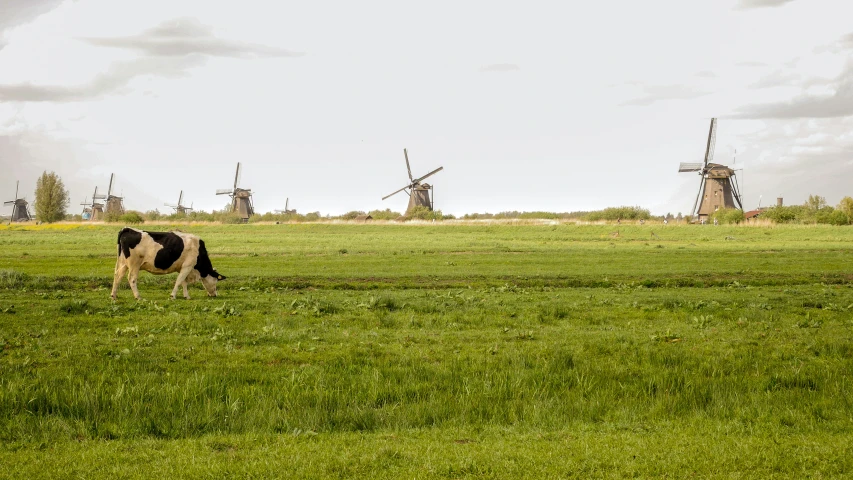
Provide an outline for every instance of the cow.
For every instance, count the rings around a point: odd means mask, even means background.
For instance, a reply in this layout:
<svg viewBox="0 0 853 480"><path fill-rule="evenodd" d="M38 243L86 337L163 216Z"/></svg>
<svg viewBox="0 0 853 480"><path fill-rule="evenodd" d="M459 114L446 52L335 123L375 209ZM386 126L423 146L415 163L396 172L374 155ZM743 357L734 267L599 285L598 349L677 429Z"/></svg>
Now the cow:
<svg viewBox="0 0 853 480"><path fill-rule="evenodd" d="M177 272L178 276L169 299L175 299L179 287L183 286L183 294L186 299L190 299L187 284L200 280L209 296L213 297L217 296L217 282L227 278L214 270L205 247L205 242L195 235L179 232L148 232L125 227L118 234L118 251L111 297L115 301L118 288L123 276L127 273L129 284L135 298L140 299L137 283L139 271L144 270L157 275L168 274Z"/></svg>

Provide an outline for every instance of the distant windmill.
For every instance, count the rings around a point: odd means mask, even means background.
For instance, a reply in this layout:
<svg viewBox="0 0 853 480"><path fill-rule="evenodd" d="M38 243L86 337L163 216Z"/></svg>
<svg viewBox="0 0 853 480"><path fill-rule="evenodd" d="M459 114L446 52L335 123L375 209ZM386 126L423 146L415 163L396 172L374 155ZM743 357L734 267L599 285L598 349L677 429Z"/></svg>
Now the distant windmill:
<svg viewBox="0 0 853 480"><path fill-rule="evenodd" d="M105 208L105 214L115 214L120 215L125 213L123 202L123 198L112 194L112 190L114 182L115 175L112 173L108 190L106 197Z"/></svg>
<svg viewBox="0 0 853 480"><path fill-rule="evenodd" d="M181 189L179 196L177 204L170 204L166 203L164 205L175 209L175 213L180 214L186 214L193 210L192 206L187 208L182 202L183 196L183 192Z"/></svg>
<svg viewBox="0 0 853 480"><path fill-rule="evenodd" d="M699 189L691 214L696 215L700 221L705 220L716 211L722 208L736 208L743 209L740 191L736 175L734 170L724 165L712 163L714 152L716 136L717 118L712 118L709 131L704 161L703 163L681 163L678 172L698 172L701 177Z"/></svg>
<svg viewBox="0 0 853 480"><path fill-rule="evenodd" d="M18 197L19 187L19 180L16 183L16 188L15 199L4 202L3 206L12 206L12 210L11 221L13 222L28 221L32 219L28 209L28 202L23 198Z"/></svg>
<svg viewBox="0 0 853 480"><path fill-rule="evenodd" d="M98 189L96 185L90 204L86 199L80 204L84 206L82 214L83 220L96 221L103 220L104 212L104 204L97 201L107 199L107 196L103 194L98 194Z"/></svg>
<svg viewBox="0 0 853 480"><path fill-rule="evenodd" d="M406 212L407 215L410 214L415 207L422 206L427 207L431 212L434 208L433 196L432 193L433 189L432 185L425 183L421 183L422 181L443 169L442 166L417 179L413 178L406 148L404 148L404 155L407 167L408 174L410 181L408 185L382 198L384 200L402 191L406 191L410 198Z"/></svg>
<svg viewBox="0 0 853 480"><path fill-rule="evenodd" d="M283 210L274 210L275 213L282 214L295 214L296 210L294 209L292 210L288 208L289 204L289 198L287 198L286 201L285 209Z"/></svg>
<svg viewBox="0 0 853 480"><path fill-rule="evenodd" d="M238 188L238 184L240 179L241 167L241 163L238 161L233 188L231 189L218 189L215 195L222 195L226 194L232 197L231 211L238 213L245 223L254 213L252 201L252 193L251 189Z"/></svg>

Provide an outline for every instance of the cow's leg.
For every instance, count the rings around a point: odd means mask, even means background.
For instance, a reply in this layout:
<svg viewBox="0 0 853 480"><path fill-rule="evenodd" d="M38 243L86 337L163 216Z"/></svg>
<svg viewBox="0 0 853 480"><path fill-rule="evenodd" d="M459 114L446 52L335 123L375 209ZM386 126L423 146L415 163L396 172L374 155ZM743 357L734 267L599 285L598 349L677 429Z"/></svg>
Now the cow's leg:
<svg viewBox="0 0 853 480"><path fill-rule="evenodd" d="M124 276L128 269L126 262L119 258L117 262L116 268L114 274L114 280L111 292L111 297L114 301L117 297L117 291L120 285L122 277Z"/></svg>
<svg viewBox="0 0 853 480"><path fill-rule="evenodd" d="M139 268L129 267L128 278L131 289L136 300L140 300L140 295L138 290L137 283L139 272Z"/></svg>
<svg viewBox="0 0 853 480"><path fill-rule="evenodd" d="M175 300L179 287L184 284L187 277L192 271L194 267L190 266L188 267L184 267L179 273L175 284L172 292L169 299ZM188 293L186 290L186 286L184 286L185 295L188 299Z"/></svg>
<svg viewBox="0 0 853 480"><path fill-rule="evenodd" d="M185 299L189 300L190 298L190 296L188 290L187 282L185 281L182 283L183 291Z"/></svg>

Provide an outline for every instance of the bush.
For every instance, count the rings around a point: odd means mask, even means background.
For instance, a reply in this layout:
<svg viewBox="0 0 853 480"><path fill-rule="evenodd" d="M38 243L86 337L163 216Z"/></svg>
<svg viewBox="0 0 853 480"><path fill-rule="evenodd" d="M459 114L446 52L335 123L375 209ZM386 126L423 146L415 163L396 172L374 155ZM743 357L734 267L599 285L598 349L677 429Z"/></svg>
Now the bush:
<svg viewBox="0 0 853 480"><path fill-rule="evenodd" d="M849 225L848 215L843 211L835 209L831 207L824 207L816 214L815 219L817 223L835 225Z"/></svg>
<svg viewBox="0 0 853 480"><path fill-rule="evenodd" d="M375 220L394 220L400 217L402 215L398 212L396 212L389 209L383 210L374 210L369 212L369 215Z"/></svg>
<svg viewBox="0 0 853 480"><path fill-rule="evenodd" d="M407 213L406 217L409 219L430 220L443 220L444 216L440 210L431 210L427 207L423 206L417 206Z"/></svg>
<svg viewBox="0 0 853 480"><path fill-rule="evenodd" d="M124 214L119 216L118 218L121 223L130 224L142 224L145 220L140 212L134 211L129 211Z"/></svg>
<svg viewBox="0 0 853 480"><path fill-rule="evenodd" d="M619 220L647 220L651 218L649 210L637 206L633 207L623 206L621 207L610 207L600 211L594 211L587 214L585 220L591 221L608 220L612 221Z"/></svg>
<svg viewBox="0 0 853 480"><path fill-rule="evenodd" d="M719 223L724 224L737 224L741 223L744 219L744 213L742 210L738 209L723 208L715 212L711 215L711 219L717 219Z"/></svg>
<svg viewBox="0 0 853 480"><path fill-rule="evenodd" d="M340 216L339 218L343 220L353 220L360 215L364 215L366 213L362 211L350 211Z"/></svg>
<svg viewBox="0 0 853 480"><path fill-rule="evenodd" d="M228 213L221 213L214 215L215 219L220 222L224 224L239 224L244 223L243 219L238 213L234 212L230 212Z"/></svg>

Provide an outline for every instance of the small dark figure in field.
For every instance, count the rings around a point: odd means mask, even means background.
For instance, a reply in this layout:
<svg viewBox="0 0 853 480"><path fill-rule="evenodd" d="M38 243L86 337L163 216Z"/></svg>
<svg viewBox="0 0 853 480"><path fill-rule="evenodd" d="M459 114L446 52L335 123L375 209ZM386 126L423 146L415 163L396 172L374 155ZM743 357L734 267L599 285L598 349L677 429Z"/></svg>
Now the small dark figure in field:
<svg viewBox="0 0 853 480"><path fill-rule="evenodd" d="M183 287L184 298L189 299L188 284L200 280L209 296L213 297L217 296L216 283L227 278L214 270L206 250L204 242L195 235L179 232L147 232L125 227L118 234L118 251L111 296L114 301L122 277L127 273L130 286L135 298L140 299L137 284L139 271L144 270L157 275L179 273L170 298L175 299L179 286Z"/></svg>

